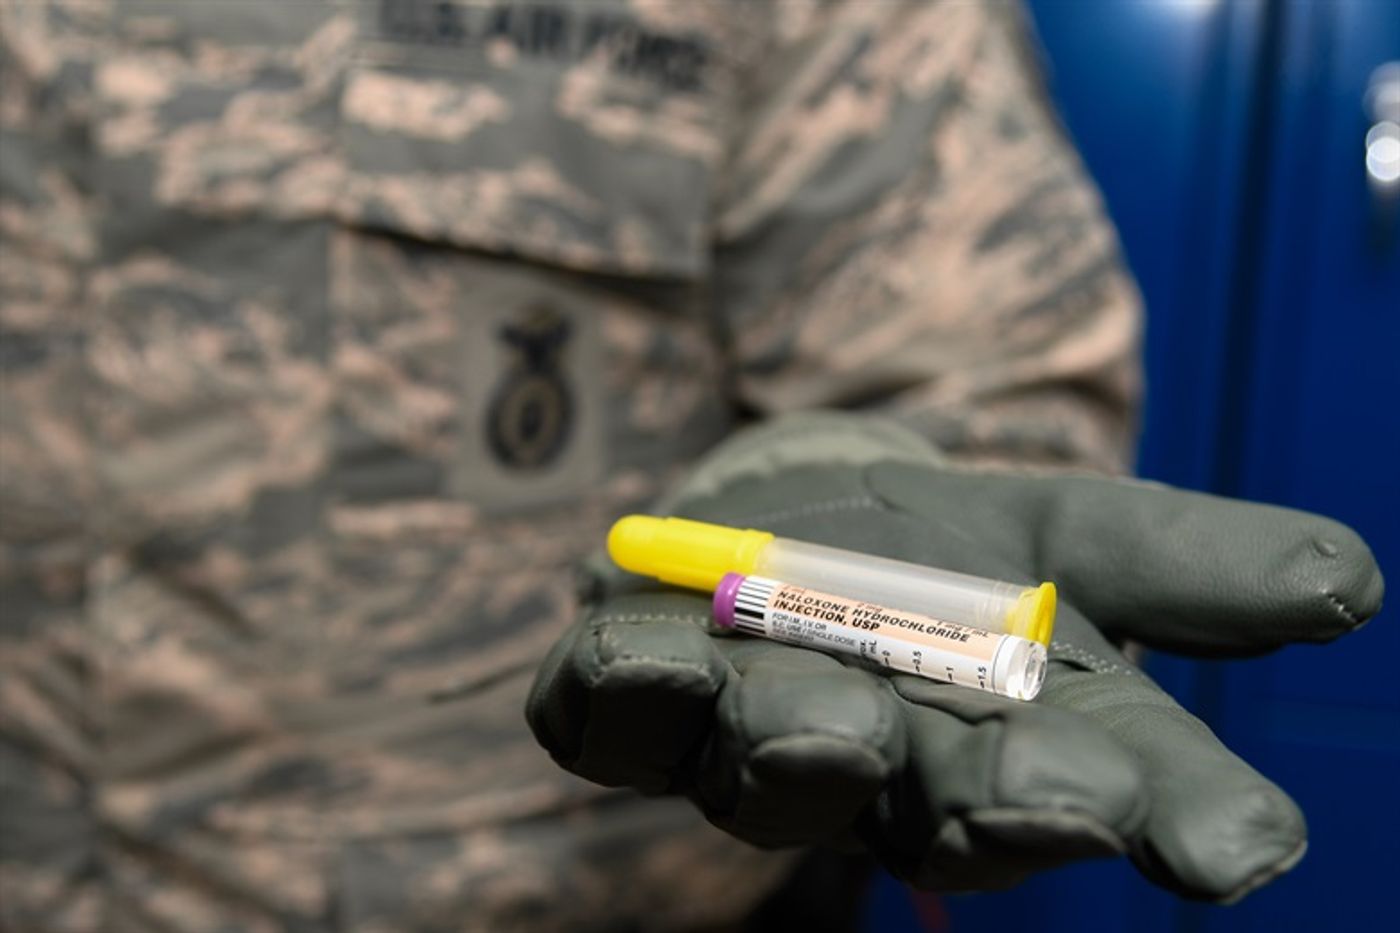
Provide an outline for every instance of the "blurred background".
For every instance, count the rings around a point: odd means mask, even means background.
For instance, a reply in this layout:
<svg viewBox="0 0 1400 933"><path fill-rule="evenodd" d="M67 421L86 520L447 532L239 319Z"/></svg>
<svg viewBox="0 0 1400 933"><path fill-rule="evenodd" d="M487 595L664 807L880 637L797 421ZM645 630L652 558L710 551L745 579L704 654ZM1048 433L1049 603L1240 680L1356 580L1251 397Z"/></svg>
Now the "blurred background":
<svg viewBox="0 0 1400 933"><path fill-rule="evenodd" d="M1146 299L1148 392L1138 463L1140 475L1189 488L1314 510L1350 523L1370 542L1391 587L1390 606L1400 605L1400 0L1028 0L1045 56L1051 94L1105 196ZM1292 873L1230 909L1184 903L1142 881L1125 861L1091 864L1044 875L1009 893L914 901L894 880L879 879L868 903L866 927L879 931L1102 930L1185 933L1372 926L1392 916L1396 866L1400 866L1400 694L1391 678L1400 661L1400 630L1392 607L1359 633L1327 648L1296 648L1249 662L1206 663L1152 656L1148 669L1189 709L1300 803L1311 827L1310 852Z"/></svg>

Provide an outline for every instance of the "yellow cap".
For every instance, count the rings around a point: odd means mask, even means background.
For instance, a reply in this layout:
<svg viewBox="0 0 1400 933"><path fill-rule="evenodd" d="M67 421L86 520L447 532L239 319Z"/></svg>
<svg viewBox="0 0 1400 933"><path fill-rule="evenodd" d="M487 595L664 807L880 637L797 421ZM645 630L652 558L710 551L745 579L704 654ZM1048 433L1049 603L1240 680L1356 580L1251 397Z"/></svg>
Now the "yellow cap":
<svg viewBox="0 0 1400 933"><path fill-rule="evenodd" d="M767 532L740 529L677 518L660 518L638 515L621 518L609 532L607 543L609 554L618 565L631 572L656 578L667 583L702 590L713 590L726 573L753 573L757 558L774 536Z"/></svg>
<svg viewBox="0 0 1400 933"><path fill-rule="evenodd" d="M1046 582L1035 588L1028 588L1020 596L1007 613L1006 628L1008 633L1032 640L1048 647L1052 635L1057 602L1056 588L1053 583Z"/></svg>

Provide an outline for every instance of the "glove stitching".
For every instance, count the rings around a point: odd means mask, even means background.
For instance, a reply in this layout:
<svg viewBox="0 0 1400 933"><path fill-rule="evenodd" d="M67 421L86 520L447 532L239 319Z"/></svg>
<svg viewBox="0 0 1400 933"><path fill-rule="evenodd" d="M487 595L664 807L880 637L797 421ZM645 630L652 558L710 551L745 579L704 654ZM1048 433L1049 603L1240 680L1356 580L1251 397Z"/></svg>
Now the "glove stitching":
<svg viewBox="0 0 1400 933"><path fill-rule="evenodd" d="M1051 648L1060 654L1087 666L1092 670L1098 673L1115 673L1130 676L1137 676L1137 671L1116 663L1105 660L1085 650L1057 640L1052 640Z"/></svg>
<svg viewBox="0 0 1400 933"><path fill-rule="evenodd" d="M606 614L595 618L594 625L600 625L610 623L635 623L640 622L663 621L703 625L708 624L708 617L701 615L638 613Z"/></svg>
<svg viewBox="0 0 1400 933"><path fill-rule="evenodd" d="M1360 614L1351 609L1346 603L1334 594L1326 591L1325 596L1345 619L1354 627L1360 626L1363 621Z"/></svg>
<svg viewBox="0 0 1400 933"><path fill-rule="evenodd" d="M777 510L748 517L747 521L754 524L780 523L807 516L840 511L873 508L883 510L883 506L873 498L866 496L830 500Z"/></svg>
<svg viewBox="0 0 1400 933"><path fill-rule="evenodd" d="M699 674L709 687L716 687L720 684L707 664L682 657L651 655L628 652L614 652L605 665L602 655L602 643L606 636L604 632L594 628L593 635L595 672L586 678L587 687L595 690L608 676L611 665L621 661L642 661L653 664L662 664ZM626 621L648 621L659 619L674 621L689 621L678 617L640 615L631 618ZM619 618L610 621L625 621Z"/></svg>
<svg viewBox="0 0 1400 933"><path fill-rule="evenodd" d="M686 658L630 653L618 653L611 656L610 663L625 661L642 661L670 666L689 670L702 675L707 683L711 686L717 686L718 682L704 664ZM596 687L606 677L605 673L600 675L590 683L590 687Z"/></svg>

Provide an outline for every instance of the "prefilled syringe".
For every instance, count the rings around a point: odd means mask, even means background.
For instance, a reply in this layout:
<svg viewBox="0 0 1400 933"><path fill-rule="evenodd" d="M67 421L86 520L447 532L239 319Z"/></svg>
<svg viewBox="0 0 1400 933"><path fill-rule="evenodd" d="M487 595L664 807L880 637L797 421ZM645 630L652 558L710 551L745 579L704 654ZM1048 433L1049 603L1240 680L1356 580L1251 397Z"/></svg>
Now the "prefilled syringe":
<svg viewBox="0 0 1400 933"><path fill-rule="evenodd" d="M1046 666L1046 651L1043 645L1027 639L988 631L765 578L731 573L724 576L715 590L713 602L717 624L737 631L831 653L855 655L892 669L948 683L963 685L1020 700L1032 700L1042 687Z"/></svg>
<svg viewBox="0 0 1400 933"><path fill-rule="evenodd" d="M680 586L711 592L727 572L761 576L998 633L1011 634L1049 645L1057 597L1051 582L1028 587L851 551L776 537L768 532L735 528L683 519L635 515L622 518L610 529L607 548L614 561L626 570Z"/></svg>

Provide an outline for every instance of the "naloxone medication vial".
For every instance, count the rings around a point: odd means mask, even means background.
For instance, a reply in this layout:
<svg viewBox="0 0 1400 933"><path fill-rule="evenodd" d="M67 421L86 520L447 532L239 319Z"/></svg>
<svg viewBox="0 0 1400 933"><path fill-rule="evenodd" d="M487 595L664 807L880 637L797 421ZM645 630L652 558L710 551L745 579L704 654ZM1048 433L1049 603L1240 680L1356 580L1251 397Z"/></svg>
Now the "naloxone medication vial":
<svg viewBox="0 0 1400 933"><path fill-rule="evenodd" d="M891 669L939 681L971 687L1022 700L1034 699L1044 682L1047 654L1044 646L1032 640L994 632L760 577L731 573L724 576L715 591L713 604L717 624L740 632L823 651L864 657Z"/></svg>
<svg viewBox="0 0 1400 933"><path fill-rule="evenodd" d="M633 515L620 519L608 533L608 550L614 561L625 570L680 586L711 592L727 572L779 580L893 608L931 615L946 621L1050 644L1057 601L1053 582L1029 586L774 536L771 532L737 528L677 518Z"/></svg>

